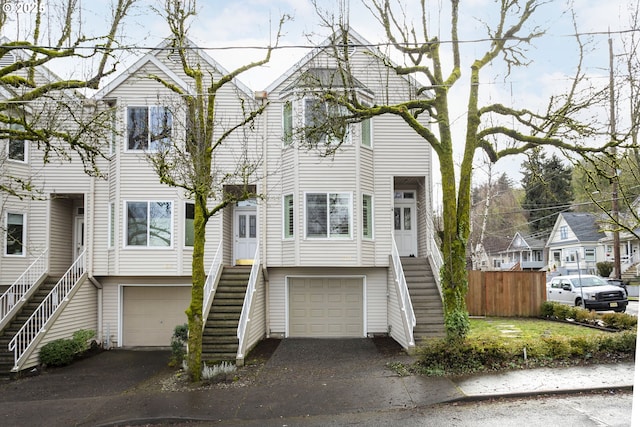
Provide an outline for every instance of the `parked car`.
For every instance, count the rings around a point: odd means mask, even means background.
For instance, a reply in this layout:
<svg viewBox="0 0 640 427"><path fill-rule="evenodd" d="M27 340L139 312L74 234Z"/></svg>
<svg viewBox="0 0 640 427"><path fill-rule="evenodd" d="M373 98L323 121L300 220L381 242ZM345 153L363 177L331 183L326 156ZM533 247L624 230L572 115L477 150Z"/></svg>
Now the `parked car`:
<svg viewBox="0 0 640 427"><path fill-rule="evenodd" d="M567 275L554 277L551 281L547 283L547 300L577 306L583 306L587 309L594 310L613 310L617 312L625 312L628 302L625 290L617 286L609 284L603 279L594 275Z"/></svg>
<svg viewBox="0 0 640 427"><path fill-rule="evenodd" d="M621 279L613 278L605 278L605 280L608 284L616 286L623 288L625 292L625 296L628 296L627 284Z"/></svg>

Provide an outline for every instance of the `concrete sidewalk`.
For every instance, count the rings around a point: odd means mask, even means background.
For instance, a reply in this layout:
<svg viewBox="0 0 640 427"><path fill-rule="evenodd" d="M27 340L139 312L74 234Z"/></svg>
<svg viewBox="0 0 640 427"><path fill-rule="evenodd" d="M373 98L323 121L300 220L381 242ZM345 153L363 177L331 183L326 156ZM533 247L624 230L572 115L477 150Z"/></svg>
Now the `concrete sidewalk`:
<svg viewBox="0 0 640 427"><path fill-rule="evenodd" d="M4 426L42 426L159 424L174 421L202 421L234 423L233 421L263 420L265 425L278 425L278 419L284 418L407 409L454 401L535 394L574 392L598 389L632 389L635 364L600 365L575 368L525 370L455 379L413 376L401 377L385 366L390 361L409 361L408 356L389 343L382 345L371 340L302 340L288 339L279 343L268 360L257 371L252 381L215 385L205 389L190 391L164 391L159 385L163 379L172 377L173 373L166 366L169 352L111 350L64 368L0 385L0 424Z"/></svg>

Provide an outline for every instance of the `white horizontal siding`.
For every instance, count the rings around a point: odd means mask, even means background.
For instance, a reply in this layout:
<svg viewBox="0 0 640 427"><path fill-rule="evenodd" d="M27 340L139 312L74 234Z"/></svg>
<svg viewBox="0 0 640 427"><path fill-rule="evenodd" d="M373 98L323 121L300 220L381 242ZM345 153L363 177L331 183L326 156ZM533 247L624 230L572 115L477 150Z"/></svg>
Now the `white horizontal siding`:
<svg viewBox="0 0 640 427"><path fill-rule="evenodd" d="M333 268L329 270L325 268L269 268L269 293L268 297L270 334L276 336L284 336L286 329L287 298L286 287L286 276L314 276L318 277L339 276L364 276L366 285L366 319L365 334L379 334L387 332L387 268Z"/></svg>

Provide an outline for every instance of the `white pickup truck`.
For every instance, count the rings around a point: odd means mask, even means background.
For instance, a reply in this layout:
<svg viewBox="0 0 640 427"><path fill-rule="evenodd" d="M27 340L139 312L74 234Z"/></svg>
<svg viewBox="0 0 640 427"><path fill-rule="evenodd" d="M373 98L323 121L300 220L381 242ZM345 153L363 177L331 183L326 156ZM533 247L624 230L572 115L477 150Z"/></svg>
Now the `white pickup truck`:
<svg viewBox="0 0 640 427"><path fill-rule="evenodd" d="M628 302L624 289L620 287L608 284L605 280L597 276L591 275L568 275L566 276L557 276L547 283L547 300L577 306L584 306L584 308L592 310L612 310L618 312L625 312Z"/></svg>

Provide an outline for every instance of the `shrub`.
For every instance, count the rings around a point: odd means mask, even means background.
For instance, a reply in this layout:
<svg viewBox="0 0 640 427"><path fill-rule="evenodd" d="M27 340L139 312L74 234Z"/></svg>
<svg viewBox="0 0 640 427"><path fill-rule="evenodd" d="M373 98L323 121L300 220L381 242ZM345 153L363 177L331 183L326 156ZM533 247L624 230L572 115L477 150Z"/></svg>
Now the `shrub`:
<svg viewBox="0 0 640 427"><path fill-rule="evenodd" d="M74 332L72 339L58 339L45 344L40 350L40 362L46 366L54 366L56 367L68 365L79 355L87 351L91 346L91 340L95 335L95 331L82 329Z"/></svg>
<svg viewBox="0 0 640 427"><path fill-rule="evenodd" d="M178 325L174 328L174 332L171 339L171 355L169 365L175 367L181 365L184 359L186 352L186 343L188 339L188 324L181 324L183 325Z"/></svg>
<svg viewBox="0 0 640 427"><path fill-rule="evenodd" d="M46 366L53 366L55 367L69 365L73 360L77 351L77 345L73 340L67 339L58 339L45 344L40 350L40 362Z"/></svg>
<svg viewBox="0 0 640 427"><path fill-rule="evenodd" d="M637 317L633 316L623 313L606 313L601 316L602 323L603 322L605 327L620 330L628 330L635 329L637 324Z"/></svg>
<svg viewBox="0 0 640 427"><path fill-rule="evenodd" d="M227 375L236 371L236 365L230 362L223 362L222 363L210 366L206 365L206 363L203 364L202 377L203 380L214 382L219 381L223 381L227 379Z"/></svg>
<svg viewBox="0 0 640 427"><path fill-rule="evenodd" d="M602 277L609 277L609 276L613 270L613 263L608 261L603 261L605 262L600 262L596 263L596 268L598 272L598 275Z"/></svg>
<svg viewBox="0 0 640 427"><path fill-rule="evenodd" d="M554 317L554 307L555 307L554 303L547 301L545 301L541 306L541 316L546 318L550 318Z"/></svg>

